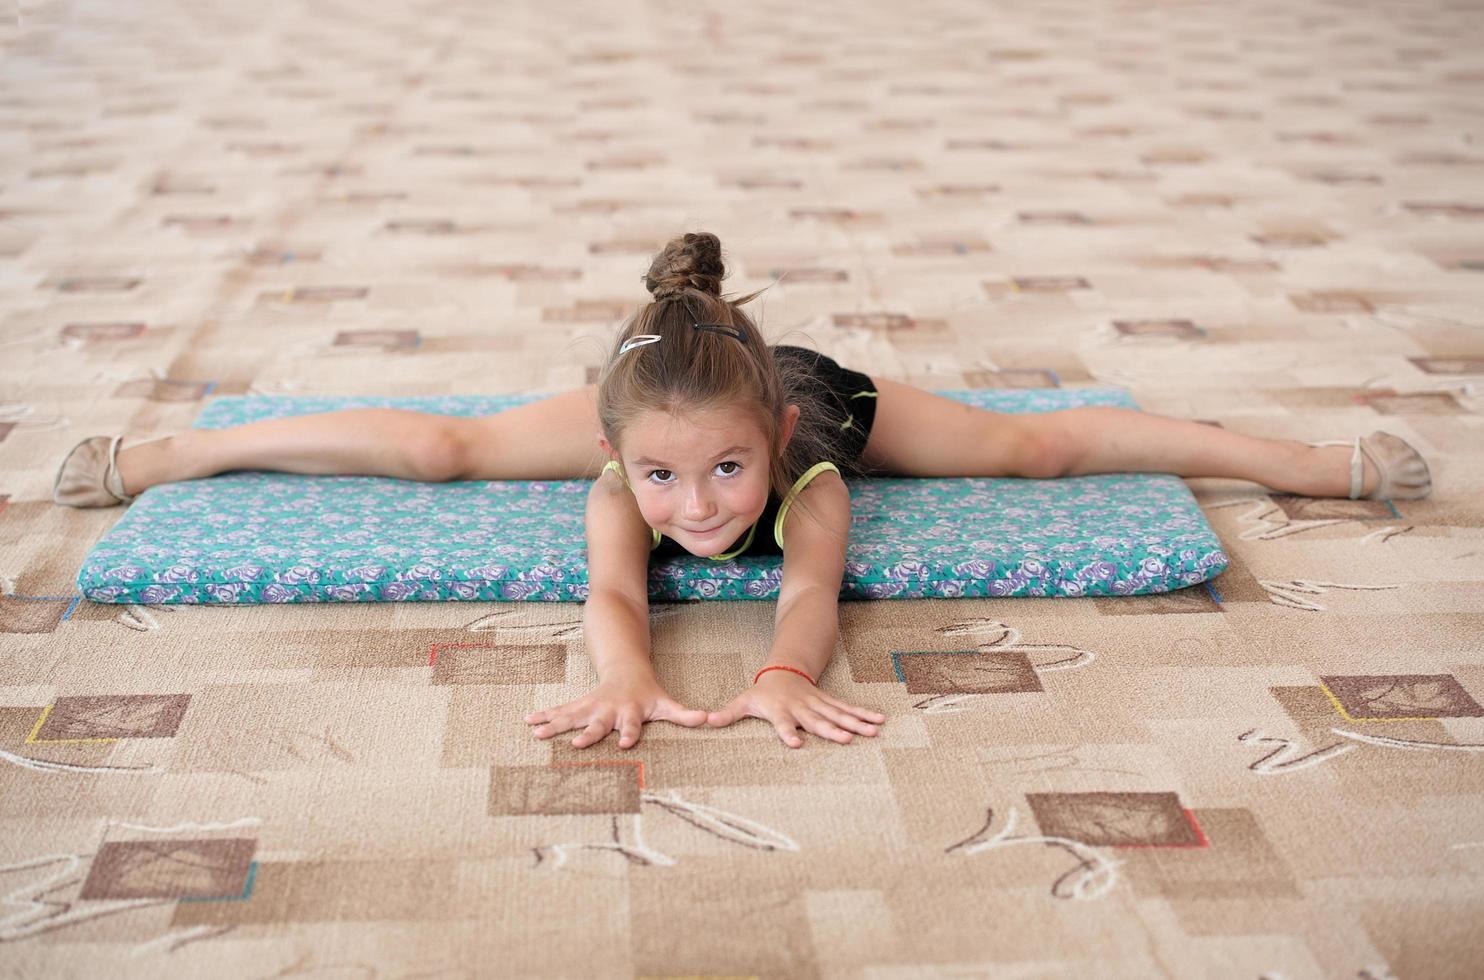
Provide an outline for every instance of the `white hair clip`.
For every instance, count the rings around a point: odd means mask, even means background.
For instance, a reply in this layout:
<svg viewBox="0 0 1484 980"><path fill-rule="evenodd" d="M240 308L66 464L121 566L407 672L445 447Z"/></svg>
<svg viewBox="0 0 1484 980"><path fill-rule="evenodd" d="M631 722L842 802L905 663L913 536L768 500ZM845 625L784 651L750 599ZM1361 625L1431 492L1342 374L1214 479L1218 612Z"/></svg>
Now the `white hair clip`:
<svg viewBox="0 0 1484 980"><path fill-rule="evenodd" d="M633 349L658 342L662 340L662 335L637 335L624 342L618 350L618 354L621 355Z"/></svg>

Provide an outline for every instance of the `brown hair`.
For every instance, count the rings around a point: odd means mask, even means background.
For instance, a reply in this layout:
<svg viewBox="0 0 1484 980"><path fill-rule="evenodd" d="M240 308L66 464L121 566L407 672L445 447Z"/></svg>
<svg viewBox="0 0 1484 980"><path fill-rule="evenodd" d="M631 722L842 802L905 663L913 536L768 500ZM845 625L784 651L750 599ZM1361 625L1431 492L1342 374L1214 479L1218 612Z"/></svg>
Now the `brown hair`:
<svg viewBox="0 0 1484 980"><path fill-rule="evenodd" d="M621 329L598 381L597 410L605 437L616 447L626 426L643 411L681 412L724 404L752 405L770 447L770 487L782 497L807 467L831 455L826 418L809 392L809 380L792 359L776 359L757 326L740 307L761 294L761 290L736 299L721 296L721 283L726 274L718 236L703 232L685 234L670 241L654 259L643 279L654 300L639 309ZM782 415L789 404L798 404L802 414L784 454L778 453ZM642 335L658 335L662 340L619 353L625 342ZM735 329L741 339L724 332L695 329L695 323L721 324ZM847 460L836 460L844 471Z"/></svg>

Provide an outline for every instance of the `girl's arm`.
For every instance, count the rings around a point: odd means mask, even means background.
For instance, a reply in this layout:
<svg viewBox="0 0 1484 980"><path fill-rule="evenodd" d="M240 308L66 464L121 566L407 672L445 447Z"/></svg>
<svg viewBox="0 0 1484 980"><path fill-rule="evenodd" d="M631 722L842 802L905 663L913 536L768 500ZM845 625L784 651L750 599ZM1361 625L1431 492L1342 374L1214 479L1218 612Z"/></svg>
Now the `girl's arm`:
<svg viewBox="0 0 1484 980"><path fill-rule="evenodd" d="M607 471L596 480L589 494L585 520L588 546L589 596L584 609L584 643L599 679L598 687L581 699L525 716L526 723L539 726L532 732L541 739L582 728L572 744L581 749L602 740L611 730L619 731L619 748L629 748L638 743L643 722L663 719L692 728L706 721L706 711L688 709L673 700L659 683L650 655L647 590L647 567L651 536L629 492L617 475Z"/></svg>
<svg viewBox="0 0 1484 980"><path fill-rule="evenodd" d="M711 727L724 727L743 717L756 717L772 722L782 742L796 748L804 744L795 731L799 727L841 744L852 740L852 733L874 735L886 716L844 703L819 691L811 681L819 678L832 656L838 635L838 599L843 575L850 520L850 497L844 483L836 473L823 473L810 482L789 511L784 527L784 569L775 623L775 637L767 665L793 669L761 672L754 684L724 709L707 716Z"/></svg>
<svg viewBox="0 0 1484 980"><path fill-rule="evenodd" d="M850 524L850 497L843 481L836 473L825 473L816 478L800 495L784 525L784 568L775 620L775 635L767 666L778 665L795 667L817 680L832 657L838 634L838 598L844 572L845 550Z"/></svg>
<svg viewBox="0 0 1484 980"><path fill-rule="evenodd" d="M616 474L607 470L596 480L590 491L585 514L585 528L589 577L589 597L584 608L584 638L588 655L601 680L614 671L652 669L648 618L647 569L651 538L631 494Z"/></svg>

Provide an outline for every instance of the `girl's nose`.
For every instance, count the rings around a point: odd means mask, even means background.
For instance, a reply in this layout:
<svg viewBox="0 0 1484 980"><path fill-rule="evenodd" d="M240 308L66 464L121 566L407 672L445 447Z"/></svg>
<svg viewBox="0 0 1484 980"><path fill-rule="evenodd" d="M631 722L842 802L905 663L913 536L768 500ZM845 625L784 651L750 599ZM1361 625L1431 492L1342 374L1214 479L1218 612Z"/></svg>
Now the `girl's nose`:
<svg viewBox="0 0 1484 980"><path fill-rule="evenodd" d="M686 520L691 521L703 520L714 514L715 508L709 497L693 489L685 498L682 515Z"/></svg>

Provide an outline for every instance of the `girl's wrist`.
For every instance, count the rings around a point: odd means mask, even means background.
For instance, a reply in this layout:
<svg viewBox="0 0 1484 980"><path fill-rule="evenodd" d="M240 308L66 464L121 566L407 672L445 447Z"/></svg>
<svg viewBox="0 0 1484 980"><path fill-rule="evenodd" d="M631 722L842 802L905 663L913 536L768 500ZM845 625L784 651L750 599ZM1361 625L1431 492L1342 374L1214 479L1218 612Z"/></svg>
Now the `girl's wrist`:
<svg viewBox="0 0 1484 980"><path fill-rule="evenodd" d="M813 686L818 687L818 682L812 674L800 668L791 665L779 664L767 664L755 673L752 681L754 685L762 678L772 672L786 673L804 678Z"/></svg>
<svg viewBox="0 0 1484 980"><path fill-rule="evenodd" d="M611 681L626 680L643 680L658 681L657 673L652 662L635 660L612 664L600 669L595 668L600 683Z"/></svg>

